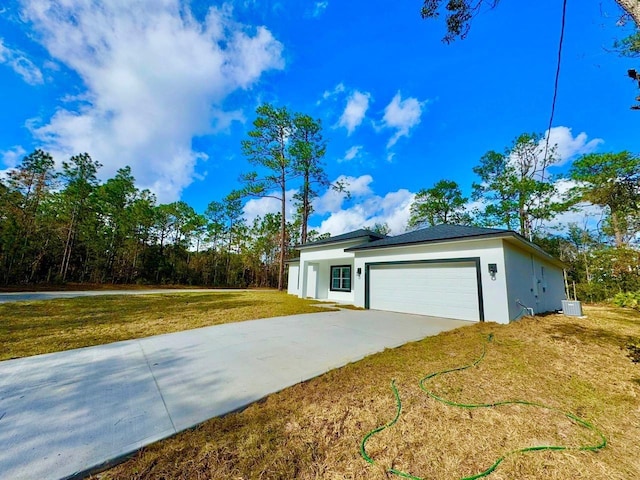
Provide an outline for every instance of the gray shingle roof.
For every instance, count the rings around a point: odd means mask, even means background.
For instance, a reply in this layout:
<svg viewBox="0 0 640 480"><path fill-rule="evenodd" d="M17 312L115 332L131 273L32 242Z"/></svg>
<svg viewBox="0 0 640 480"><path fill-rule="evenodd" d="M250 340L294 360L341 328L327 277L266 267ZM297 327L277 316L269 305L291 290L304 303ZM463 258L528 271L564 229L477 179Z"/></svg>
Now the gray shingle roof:
<svg viewBox="0 0 640 480"><path fill-rule="evenodd" d="M351 251L411 244L433 242L470 237L476 237L494 235L514 234L509 230L478 227L443 224L427 228L410 232L396 236L388 237L359 246L349 248L345 251Z"/></svg>
<svg viewBox="0 0 640 480"><path fill-rule="evenodd" d="M331 237L324 239L299 245L296 247L305 247L323 245L332 243L336 242L340 242L349 240L368 237L372 240L376 240L385 239L385 236L366 229L357 230L333 237Z"/></svg>

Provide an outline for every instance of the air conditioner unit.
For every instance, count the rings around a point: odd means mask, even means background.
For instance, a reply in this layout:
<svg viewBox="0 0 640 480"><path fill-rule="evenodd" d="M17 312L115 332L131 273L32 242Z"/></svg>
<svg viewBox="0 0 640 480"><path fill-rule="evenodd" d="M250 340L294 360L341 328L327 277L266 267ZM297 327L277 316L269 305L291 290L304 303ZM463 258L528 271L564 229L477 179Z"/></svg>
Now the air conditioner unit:
<svg viewBox="0 0 640 480"><path fill-rule="evenodd" d="M574 316L579 317L583 316L582 307L580 301L562 300L562 307L564 315L569 316Z"/></svg>

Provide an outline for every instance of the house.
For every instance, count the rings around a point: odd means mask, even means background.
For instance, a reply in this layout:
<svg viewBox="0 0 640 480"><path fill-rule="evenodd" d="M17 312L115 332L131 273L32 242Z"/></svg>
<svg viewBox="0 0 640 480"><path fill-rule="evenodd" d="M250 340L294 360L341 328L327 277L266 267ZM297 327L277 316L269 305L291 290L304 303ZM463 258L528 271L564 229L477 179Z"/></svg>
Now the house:
<svg viewBox="0 0 640 480"><path fill-rule="evenodd" d="M299 259L289 261L288 292L299 297L350 303L364 308L435 316L473 321L494 321L500 323L508 323L529 312L539 313L560 310L564 296L563 264L520 235L510 230L453 225L439 225L395 236L387 237L368 230L360 230L297 246L300 253Z"/></svg>

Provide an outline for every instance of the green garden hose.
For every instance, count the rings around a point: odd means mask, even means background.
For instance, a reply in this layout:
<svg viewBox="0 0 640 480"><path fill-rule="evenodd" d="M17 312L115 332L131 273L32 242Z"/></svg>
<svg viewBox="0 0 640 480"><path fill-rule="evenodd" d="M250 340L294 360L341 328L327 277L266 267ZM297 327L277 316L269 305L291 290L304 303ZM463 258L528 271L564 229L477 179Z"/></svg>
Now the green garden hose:
<svg viewBox="0 0 640 480"><path fill-rule="evenodd" d="M568 450L579 451L596 451L605 447L607 443L606 437L600 430L590 423L569 412L565 412L557 408L538 403L521 400L512 400L489 403L462 403L454 402L438 396L425 387L425 382L438 376L453 372L465 370L475 366L483 360L486 354L486 344L494 339L491 333L483 345L482 355L472 363L464 366L440 371L432 373L422 378L419 383L419 387L430 397L446 405L468 409L487 408L508 405L521 405L542 408L560 413L564 415L575 423L596 433L600 439L599 444L575 447L550 445L527 447L510 451L500 457L487 469L474 475L461 478L460 480L475 480L490 475L508 456L520 453L538 451L564 451ZM402 405L399 393L394 380L391 385L396 401L396 415L392 421L369 432L363 439L360 446L360 452L365 461L374 466L375 462L366 452L366 444L371 437L395 424L400 417ZM403 478L414 480L425 480L422 478L390 467L387 472Z"/></svg>

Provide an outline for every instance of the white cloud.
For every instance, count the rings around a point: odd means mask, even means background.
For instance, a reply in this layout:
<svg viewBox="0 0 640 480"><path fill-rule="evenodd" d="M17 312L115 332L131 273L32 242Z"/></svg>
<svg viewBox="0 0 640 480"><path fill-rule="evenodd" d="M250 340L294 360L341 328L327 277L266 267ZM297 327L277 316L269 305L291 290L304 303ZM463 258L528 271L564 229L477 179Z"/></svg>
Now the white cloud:
<svg viewBox="0 0 640 480"><path fill-rule="evenodd" d="M12 147L8 150L0 151L0 167L6 167L4 168L0 168L0 179L6 179L8 175L20 162L25 155L27 151L21 146L17 145Z"/></svg>
<svg viewBox="0 0 640 480"><path fill-rule="evenodd" d="M280 213L281 209L281 202L279 199L270 197L263 197L259 198L252 198L246 202L243 208L243 217L250 226L258 216L261 217L268 213ZM297 190L293 189L286 192L286 220L289 221L293 219L293 197L297 192ZM274 196L278 195L276 192L272 192Z"/></svg>
<svg viewBox="0 0 640 480"><path fill-rule="evenodd" d="M541 166L545 157L545 152L550 158L553 153L557 161L541 170L536 173L537 178L549 178L549 168L558 167L563 165L571 161L580 155L590 153L597 149L598 146L604 142L601 138L597 138L587 141L588 137L586 133L582 132L575 137L573 136L571 128L563 126L560 126L551 128L550 133L548 129L536 145L534 142L529 145L532 149L531 153L537 158L538 164L536 168ZM509 159L512 165L519 165L518 157L512 153ZM549 138L548 151L547 148L547 136Z"/></svg>
<svg viewBox="0 0 640 480"><path fill-rule="evenodd" d="M2 165L8 169L16 167L20 162L25 155L26 151L22 146L18 145L12 147L8 150L0 151L0 158L2 158Z"/></svg>
<svg viewBox="0 0 640 480"><path fill-rule="evenodd" d="M373 195L349 208L332 213L328 218L323 221L318 229L320 233L329 233L333 236L366 227L370 227L377 223L386 224L390 229L390 234L395 235L403 233L406 228L410 214L410 206L415 195L404 188L394 192L389 192L383 197Z"/></svg>
<svg viewBox="0 0 640 480"><path fill-rule="evenodd" d="M2 38L0 38L0 64L5 63L14 70L17 74L21 76L25 82L31 85L38 85L44 83L43 76L39 68L20 51L11 49L4 44Z"/></svg>
<svg viewBox="0 0 640 480"><path fill-rule="evenodd" d="M356 89L349 97L344 111L339 120L338 125L347 129L348 135L351 135L356 128L361 124L365 117L369 106L370 94L366 92L364 94Z"/></svg>
<svg viewBox="0 0 640 480"><path fill-rule="evenodd" d="M265 71L283 68L282 46L265 27L249 29L233 20L230 7L210 8L204 21L200 22L192 16L187 5L177 0L139 0L96 3L90 0L68 0L54 5L47 0L23 0L23 13L54 60L77 72L86 87L80 108L61 108L43 125L31 127L34 135L58 158L85 151L105 166L102 173L106 176L129 164L141 187L151 188L162 202L176 200L184 188L194 180L196 163L207 159L207 155L192 149L192 138L218 132L236 120L244 120L241 112L223 110L222 105L225 98L234 91L251 88Z"/></svg>
<svg viewBox="0 0 640 480"><path fill-rule="evenodd" d="M370 186L374 179L369 174L357 177L340 176L337 180L345 182L351 195L351 206L345 208L344 205L347 200L345 194L329 190L314 202L314 208L317 214L330 214L316 229L321 233L328 233L336 235L368 226L372 226L376 223L386 223L390 228L392 234L404 233L410 214L410 205L415 195L404 188L394 192L390 192L382 197L374 193Z"/></svg>
<svg viewBox="0 0 640 480"><path fill-rule="evenodd" d="M322 15L327 8L330 2L326 1L317 1L319 2L315 2L313 12L313 17L318 17Z"/></svg>
<svg viewBox="0 0 640 480"><path fill-rule="evenodd" d="M346 89L345 85L343 83L339 83L333 90L326 90L323 94L323 100L326 100L332 97L334 97L341 93L343 93Z"/></svg>
<svg viewBox="0 0 640 480"><path fill-rule="evenodd" d="M338 160L339 163L343 162L347 162L359 157L363 147L362 145L356 145L358 146L353 146L348 149L345 153L344 157Z"/></svg>
<svg viewBox="0 0 640 480"><path fill-rule="evenodd" d="M603 217L604 212L602 207L586 203L581 203L576 205L574 209L556 214L552 219L541 222L543 229L560 233L567 233L569 224L574 223L581 227L594 231L598 228L598 224ZM556 201L563 201L568 191L579 184L571 179L560 179L555 182L557 194L553 199Z"/></svg>
<svg viewBox="0 0 640 480"><path fill-rule="evenodd" d="M385 108L382 124L383 127L388 128L395 129L396 131L387 144L387 149L396 144L401 137L409 135L411 130L420 123L422 113L427 101L421 102L415 98L411 97L402 100L401 93L397 92L393 99Z"/></svg>
<svg viewBox="0 0 640 480"><path fill-rule="evenodd" d="M550 128L550 136L547 129L541 142L542 152L544 156L544 147L546 143L547 136L549 136L549 144L550 148L556 145L556 153L559 158L559 162L555 165L562 165L579 155L587 154L593 152L600 144L605 143L603 139L597 138L587 141L588 137L586 133L582 132L574 137L571 128L563 126L559 126Z"/></svg>
<svg viewBox="0 0 640 480"><path fill-rule="evenodd" d="M574 209L555 214L551 220L537 221L533 224L535 228L541 228L545 231L560 234L567 233L569 224L574 223L593 232L599 228L598 224L603 219L603 209L596 205L592 205L588 203L581 203L576 205ZM552 199L557 202L561 202L566 200L566 195L572 187L577 186L577 182L567 179L559 179L554 184L556 188L556 193ZM469 201L465 206L465 210L472 215L478 211L483 211L489 203L483 199Z"/></svg>
<svg viewBox="0 0 640 480"><path fill-rule="evenodd" d="M333 189L329 189L322 195L316 198L313 203L314 212L322 215L328 213L335 213L340 211L345 200L350 196L355 199L357 199L371 195L372 191L369 185L374 179L369 175L363 175L359 177L353 177L341 175L333 183L341 183L345 185L348 192L340 192Z"/></svg>

